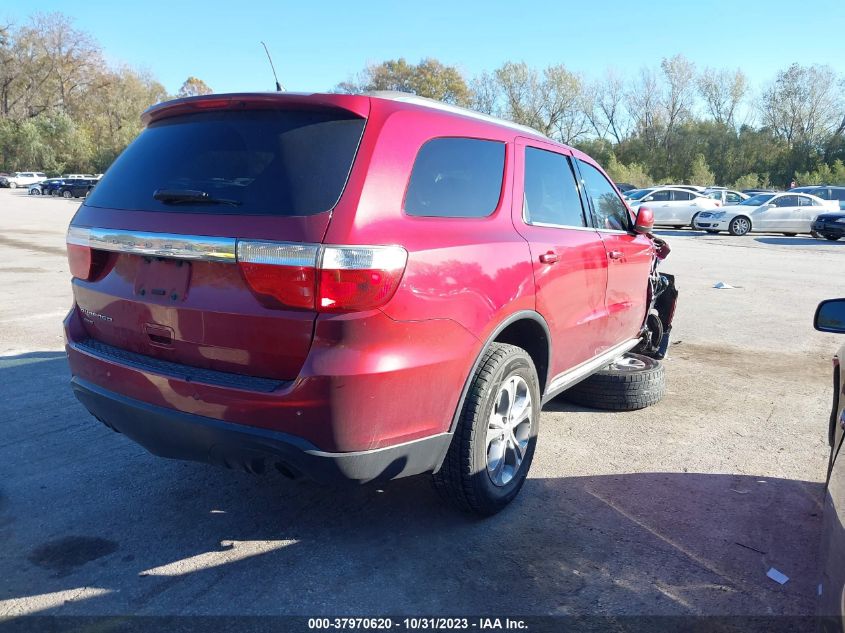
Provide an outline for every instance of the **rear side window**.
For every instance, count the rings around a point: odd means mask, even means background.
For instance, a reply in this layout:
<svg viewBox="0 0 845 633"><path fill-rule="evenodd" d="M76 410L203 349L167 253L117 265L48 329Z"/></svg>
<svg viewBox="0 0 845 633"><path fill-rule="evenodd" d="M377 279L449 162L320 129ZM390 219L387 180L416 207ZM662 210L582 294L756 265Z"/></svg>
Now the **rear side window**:
<svg viewBox="0 0 845 633"><path fill-rule="evenodd" d="M579 167L584 183L587 196L591 203L596 228L603 230L616 230L625 231L630 227L630 217L627 208L606 177L597 169L591 165L579 160Z"/></svg>
<svg viewBox="0 0 845 633"><path fill-rule="evenodd" d="M686 191L672 190L672 199L675 201L687 201L691 200L695 195L690 192Z"/></svg>
<svg viewBox="0 0 845 633"><path fill-rule="evenodd" d="M119 157L86 200L85 205L117 209L230 214L299 216L316 214L333 209L343 191L366 121L346 111L268 110L242 110L207 112L180 116L152 123ZM155 196L156 192L181 193L171 196ZM196 193L208 194L198 203Z"/></svg>
<svg viewBox="0 0 845 633"><path fill-rule="evenodd" d="M553 224L558 226L581 227L586 226L579 194L569 158L560 154L535 148L527 147L525 151L524 204L524 218L527 223Z"/></svg>
<svg viewBox="0 0 845 633"><path fill-rule="evenodd" d="M501 192L504 170L505 144L497 141L463 138L437 138L426 142L420 150L414 163L405 199L404 207L407 214L414 216L468 218L489 216L497 207Z"/></svg>

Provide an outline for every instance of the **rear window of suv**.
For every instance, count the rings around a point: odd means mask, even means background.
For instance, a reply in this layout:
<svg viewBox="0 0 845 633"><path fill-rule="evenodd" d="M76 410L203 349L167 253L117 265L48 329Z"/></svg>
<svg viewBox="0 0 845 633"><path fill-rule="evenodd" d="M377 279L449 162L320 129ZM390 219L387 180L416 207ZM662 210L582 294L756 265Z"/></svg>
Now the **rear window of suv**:
<svg viewBox="0 0 845 633"><path fill-rule="evenodd" d="M320 213L333 209L343 192L364 128L365 120L345 111L265 110L245 110L196 113L162 120L149 125L115 162L84 203L89 206L128 210L256 215L300 216ZM198 194L204 194L204 201L197 202Z"/></svg>

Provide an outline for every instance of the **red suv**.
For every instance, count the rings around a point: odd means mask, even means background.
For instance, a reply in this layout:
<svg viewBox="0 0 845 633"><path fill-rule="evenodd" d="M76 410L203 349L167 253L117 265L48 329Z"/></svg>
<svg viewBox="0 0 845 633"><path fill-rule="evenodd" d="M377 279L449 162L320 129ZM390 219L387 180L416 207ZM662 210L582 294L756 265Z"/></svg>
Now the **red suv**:
<svg viewBox="0 0 845 633"><path fill-rule="evenodd" d="M613 408L644 406L662 394L662 366L655 360L666 346L676 294L670 276L655 273L663 244L651 238L648 209L634 219L616 189L593 160L530 129L410 95L234 94L180 99L155 106L142 115L146 128L118 159L72 218L67 241L75 304L64 324L76 397L100 420L160 456L203 461L260 472L267 468L322 481L370 481L433 472L438 489L462 507L485 515L499 510L519 493L532 459L542 403L582 380L573 393ZM646 355L624 356L635 347Z"/></svg>

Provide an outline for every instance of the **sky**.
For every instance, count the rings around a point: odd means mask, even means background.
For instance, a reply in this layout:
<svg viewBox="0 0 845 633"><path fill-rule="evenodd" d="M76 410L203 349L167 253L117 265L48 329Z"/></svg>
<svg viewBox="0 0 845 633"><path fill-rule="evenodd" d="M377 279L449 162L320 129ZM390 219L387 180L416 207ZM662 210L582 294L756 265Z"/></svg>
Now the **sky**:
<svg viewBox="0 0 845 633"><path fill-rule="evenodd" d="M91 33L101 45L109 62L148 70L173 94L188 76L200 77L217 92L272 90L274 81L260 41L266 41L285 89L296 91L326 91L370 64L402 56L413 63L430 56L457 67L469 77L509 61L524 61L537 68L560 63L590 78L599 78L609 66L628 76L645 66L655 67L661 59L681 52L700 68L742 68L754 88L761 88L791 62L828 64L841 74L845 73L845 58L837 34L845 14L841 0L764 0L707 1L653 0L643 2L563 0L543 2L485 0L368 1L364 2L325 0L321 2L253 0L239 2L160 0L125 2L118 0L38 0L38 11L60 11L74 18L76 26ZM24 23L33 9L30 3L0 0L0 22Z"/></svg>

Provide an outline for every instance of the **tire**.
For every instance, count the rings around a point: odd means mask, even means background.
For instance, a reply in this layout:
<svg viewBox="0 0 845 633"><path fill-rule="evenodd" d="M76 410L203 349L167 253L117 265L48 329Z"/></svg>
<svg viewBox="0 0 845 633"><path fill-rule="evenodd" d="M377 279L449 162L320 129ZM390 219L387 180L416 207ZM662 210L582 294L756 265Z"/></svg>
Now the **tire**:
<svg viewBox="0 0 845 633"><path fill-rule="evenodd" d="M705 229L705 232L709 234L717 234L721 231L710 229Z"/></svg>
<svg viewBox="0 0 845 633"><path fill-rule="evenodd" d="M693 229L695 229L695 223L696 219L700 213L701 212L696 212L692 217L690 221L689 227Z"/></svg>
<svg viewBox="0 0 845 633"><path fill-rule="evenodd" d="M729 228L729 234L736 236L744 236L752 229L751 220L744 216L737 216L730 221Z"/></svg>
<svg viewBox="0 0 845 633"><path fill-rule="evenodd" d="M673 225L673 228L677 230L683 229L684 227L684 225Z"/></svg>
<svg viewBox="0 0 845 633"><path fill-rule="evenodd" d="M541 399L538 376L532 359L523 349L509 344L494 343L486 350L478 367L473 375L449 449L440 470L433 475L433 483L441 497L464 511L483 516L490 516L500 511L514 499L522 488L533 458L539 426ZM514 411L513 403L521 400L524 406ZM497 437L499 429L510 437Z"/></svg>
<svg viewBox="0 0 845 633"><path fill-rule="evenodd" d="M14 182L10 182L9 184L9 188L11 189L15 189L17 188L17 184Z"/></svg>
<svg viewBox="0 0 845 633"><path fill-rule="evenodd" d="M663 365L660 361L638 354L628 353L606 368L598 372L564 392L564 398L573 403L587 407L606 410L627 411L641 409L655 404L661 400L665 392L665 373Z"/></svg>
<svg viewBox="0 0 845 633"><path fill-rule="evenodd" d="M787 233L783 233L783 235L789 237L793 237L797 236L797 233L785 232Z"/></svg>
<svg viewBox="0 0 845 633"><path fill-rule="evenodd" d="M41 194L41 191L38 189L31 189L33 190L29 190L29 195L38 196L42 195Z"/></svg>
<svg viewBox="0 0 845 633"><path fill-rule="evenodd" d="M823 236L826 240L833 241L837 241L840 237L835 235L829 234L823 234Z"/></svg>
<svg viewBox="0 0 845 633"><path fill-rule="evenodd" d="M71 191L70 190L66 190L62 192L61 193L62 197L64 197L66 199L71 199L73 196Z"/></svg>

